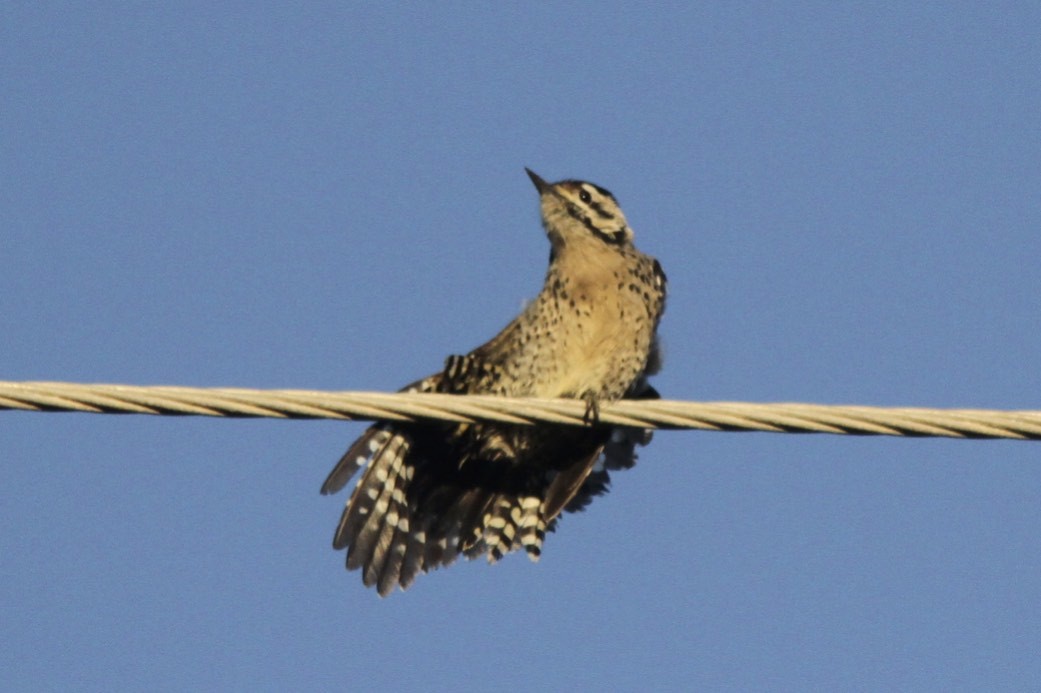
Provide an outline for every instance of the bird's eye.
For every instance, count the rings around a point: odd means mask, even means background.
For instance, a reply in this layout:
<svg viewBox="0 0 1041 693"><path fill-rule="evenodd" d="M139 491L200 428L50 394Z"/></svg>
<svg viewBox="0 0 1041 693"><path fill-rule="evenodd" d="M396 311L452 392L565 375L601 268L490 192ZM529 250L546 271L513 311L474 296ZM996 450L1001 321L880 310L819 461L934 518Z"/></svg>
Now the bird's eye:
<svg viewBox="0 0 1041 693"><path fill-rule="evenodd" d="M591 202L591 197L587 190L581 190L579 196L580 200L585 203Z"/></svg>

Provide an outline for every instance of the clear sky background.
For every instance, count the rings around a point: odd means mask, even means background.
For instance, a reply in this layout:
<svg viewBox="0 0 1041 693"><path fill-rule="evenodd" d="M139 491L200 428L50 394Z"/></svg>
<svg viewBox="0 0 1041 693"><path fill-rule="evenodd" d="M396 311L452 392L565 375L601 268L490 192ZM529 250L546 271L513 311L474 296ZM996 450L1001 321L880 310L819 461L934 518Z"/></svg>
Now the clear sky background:
<svg viewBox="0 0 1041 693"><path fill-rule="evenodd" d="M662 327L667 366L654 383L667 398L1041 409L1041 11L1036 3L776 3L611 3L487 4L274 7L252 3L81 4L5 3L0 19L0 379L392 391L494 335L540 287L548 254L526 165L548 179L585 178L614 191L645 251L661 259L672 290ZM662 432L608 494L550 536L538 566L516 554L494 566L467 562L420 578L410 591L380 600L329 546L345 498L318 495L323 478L363 424L0 412L0 689L200 690L987 689L1041 686L1041 443L686 432Z"/></svg>

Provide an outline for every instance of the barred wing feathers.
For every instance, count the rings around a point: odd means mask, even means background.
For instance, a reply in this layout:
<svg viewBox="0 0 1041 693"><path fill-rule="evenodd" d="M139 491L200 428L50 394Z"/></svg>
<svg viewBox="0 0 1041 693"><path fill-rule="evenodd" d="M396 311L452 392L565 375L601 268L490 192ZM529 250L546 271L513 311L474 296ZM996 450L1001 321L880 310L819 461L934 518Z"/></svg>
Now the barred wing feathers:
<svg viewBox="0 0 1041 693"><path fill-rule="evenodd" d="M406 590L419 574L453 563L461 554L470 560L485 555L490 563L523 548L533 561L540 557L545 533L554 529L561 513L583 510L595 496L608 491L609 471L633 466L635 445L647 443L649 433L641 429L545 427L427 423L380 423L369 427L341 458L322 486L323 495L338 492L362 469L362 474L346 505L333 538L334 549L347 549L347 569L362 571L363 582L385 596L397 586ZM412 384L402 391L463 392L462 382L468 382L466 357L452 357L443 372Z"/></svg>

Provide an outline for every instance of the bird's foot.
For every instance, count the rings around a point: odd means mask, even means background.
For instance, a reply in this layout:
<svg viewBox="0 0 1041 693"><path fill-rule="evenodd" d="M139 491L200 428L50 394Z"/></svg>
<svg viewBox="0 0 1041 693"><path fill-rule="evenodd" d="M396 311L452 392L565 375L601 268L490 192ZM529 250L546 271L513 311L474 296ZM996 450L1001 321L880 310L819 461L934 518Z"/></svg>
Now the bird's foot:
<svg viewBox="0 0 1041 693"><path fill-rule="evenodd" d="M586 392L582 397L586 404L586 409L583 418L583 423L590 426L598 425L600 413L599 398L597 394L593 392Z"/></svg>

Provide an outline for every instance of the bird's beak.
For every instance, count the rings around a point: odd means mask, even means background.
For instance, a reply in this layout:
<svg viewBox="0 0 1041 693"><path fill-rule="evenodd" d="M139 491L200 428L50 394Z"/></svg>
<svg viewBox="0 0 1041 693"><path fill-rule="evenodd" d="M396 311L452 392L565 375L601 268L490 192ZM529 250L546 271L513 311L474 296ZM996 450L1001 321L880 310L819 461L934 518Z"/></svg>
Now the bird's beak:
<svg viewBox="0 0 1041 693"><path fill-rule="evenodd" d="M525 170L535 186L540 195L544 194L549 190L550 186L548 183L535 173L526 167Z"/></svg>

